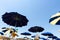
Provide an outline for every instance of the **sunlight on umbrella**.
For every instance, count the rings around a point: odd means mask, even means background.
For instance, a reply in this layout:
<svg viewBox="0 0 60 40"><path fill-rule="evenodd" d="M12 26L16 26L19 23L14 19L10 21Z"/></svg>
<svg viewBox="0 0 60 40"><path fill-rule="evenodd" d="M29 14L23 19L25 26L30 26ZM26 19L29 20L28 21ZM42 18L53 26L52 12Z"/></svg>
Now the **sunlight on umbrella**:
<svg viewBox="0 0 60 40"><path fill-rule="evenodd" d="M50 20L49 18L49 23L53 25L60 25L60 12L56 13L55 15L51 16Z"/></svg>
<svg viewBox="0 0 60 40"><path fill-rule="evenodd" d="M52 38L52 40L56 39L58 37L54 36L50 36L47 38Z"/></svg>

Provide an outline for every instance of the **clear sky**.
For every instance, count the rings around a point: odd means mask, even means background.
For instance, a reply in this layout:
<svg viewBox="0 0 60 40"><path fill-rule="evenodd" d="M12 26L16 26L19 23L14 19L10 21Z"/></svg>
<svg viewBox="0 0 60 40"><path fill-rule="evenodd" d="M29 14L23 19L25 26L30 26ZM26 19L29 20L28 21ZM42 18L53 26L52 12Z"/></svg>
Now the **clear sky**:
<svg viewBox="0 0 60 40"><path fill-rule="evenodd" d="M53 25L49 24L49 20L51 16L55 14L59 11L60 11L60 0L0 0L0 27L9 27L9 25L5 24L2 20L1 16L6 12L17 12L21 14L26 16L29 20L28 25L21 28L17 28L20 30L18 30L18 34L20 34L22 32L28 32L28 30L29 28L37 25L38 26L40 26L44 28L45 30L42 32L50 32L54 34L56 36L60 37L60 32L57 31L60 30L60 24L59 26L55 25ZM33 36L35 33L32 33ZM41 33L40 34L42 37ZM20 37L21 37L21 36L20 35Z"/></svg>

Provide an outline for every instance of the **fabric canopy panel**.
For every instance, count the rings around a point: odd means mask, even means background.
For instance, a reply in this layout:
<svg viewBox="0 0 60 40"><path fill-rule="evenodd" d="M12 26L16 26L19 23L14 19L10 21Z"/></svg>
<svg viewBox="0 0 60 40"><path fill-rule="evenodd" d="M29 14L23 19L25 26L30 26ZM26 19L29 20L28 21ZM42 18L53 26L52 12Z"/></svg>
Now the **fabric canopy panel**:
<svg viewBox="0 0 60 40"><path fill-rule="evenodd" d="M56 13L55 15L51 16L50 20L49 21L50 24L55 25L60 25L60 12Z"/></svg>
<svg viewBox="0 0 60 40"><path fill-rule="evenodd" d="M34 33L39 32L41 32L45 29L39 26L35 26L30 28L27 30Z"/></svg>

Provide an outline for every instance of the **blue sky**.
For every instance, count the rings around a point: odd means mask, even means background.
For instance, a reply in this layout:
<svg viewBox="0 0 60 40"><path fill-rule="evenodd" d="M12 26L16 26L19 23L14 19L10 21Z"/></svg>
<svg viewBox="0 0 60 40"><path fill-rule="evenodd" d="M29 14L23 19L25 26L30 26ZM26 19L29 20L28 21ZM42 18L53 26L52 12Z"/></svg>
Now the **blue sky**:
<svg viewBox="0 0 60 40"><path fill-rule="evenodd" d="M45 30L43 32L50 32L53 33L56 36L60 37L60 33L57 31L60 30L60 25L58 26L58 25L51 25L51 24L49 24L49 20L52 15L56 14L57 12L60 11L60 5L59 4L60 4L60 0L0 0L0 27L9 27L10 26L3 22L1 17L5 12L17 12L19 13L26 16L29 19L29 21L27 26L25 26L21 28L18 28L19 29L18 32L20 34L21 32L28 32L28 30L29 28L37 25L37 26L40 26L43 27ZM33 35L35 35L35 33L32 33ZM41 34L41 33L40 34ZM41 36L42 36L42 35Z"/></svg>

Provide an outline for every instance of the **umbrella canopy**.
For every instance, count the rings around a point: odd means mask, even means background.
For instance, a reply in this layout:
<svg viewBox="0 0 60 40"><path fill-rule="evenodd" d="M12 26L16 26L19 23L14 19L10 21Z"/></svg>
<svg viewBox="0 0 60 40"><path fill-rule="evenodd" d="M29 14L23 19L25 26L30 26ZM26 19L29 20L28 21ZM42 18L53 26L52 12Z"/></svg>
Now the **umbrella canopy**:
<svg viewBox="0 0 60 40"><path fill-rule="evenodd" d="M2 27L2 29L6 29L6 27Z"/></svg>
<svg viewBox="0 0 60 40"><path fill-rule="evenodd" d="M55 15L51 16L50 20L49 18L49 23L53 25L60 25L60 12L56 13Z"/></svg>
<svg viewBox="0 0 60 40"><path fill-rule="evenodd" d="M1 35L4 35L4 33L2 32L0 32Z"/></svg>
<svg viewBox="0 0 60 40"><path fill-rule="evenodd" d="M36 36L31 36L33 38Z"/></svg>
<svg viewBox="0 0 60 40"><path fill-rule="evenodd" d="M23 32L25 33L21 33L21 35L25 35L30 36L31 34L27 32Z"/></svg>
<svg viewBox="0 0 60 40"><path fill-rule="evenodd" d="M33 26L35 27L30 27L32 28L28 29L28 31L33 32L41 32L45 29L44 28L37 26Z"/></svg>
<svg viewBox="0 0 60 40"><path fill-rule="evenodd" d="M26 26L28 22L28 18L27 20L26 16L24 16L16 12L10 12L8 13L7 11L6 13L2 15L2 20L7 24L12 26L19 27Z"/></svg>
<svg viewBox="0 0 60 40"><path fill-rule="evenodd" d="M42 35L47 36L53 36L53 34L49 32L45 32L43 33L42 34Z"/></svg>
<svg viewBox="0 0 60 40"><path fill-rule="evenodd" d="M49 36L48 38L56 39L58 37L54 36Z"/></svg>

